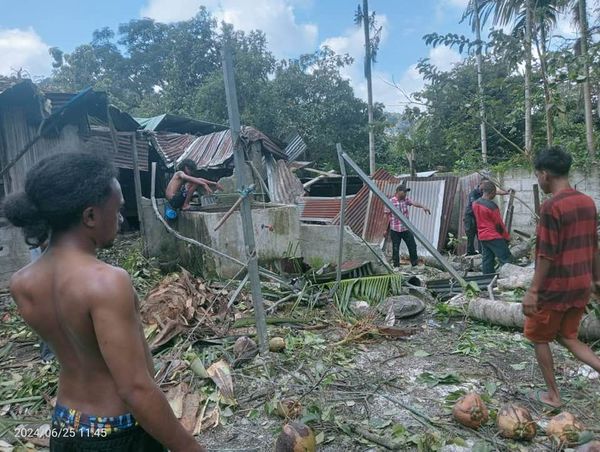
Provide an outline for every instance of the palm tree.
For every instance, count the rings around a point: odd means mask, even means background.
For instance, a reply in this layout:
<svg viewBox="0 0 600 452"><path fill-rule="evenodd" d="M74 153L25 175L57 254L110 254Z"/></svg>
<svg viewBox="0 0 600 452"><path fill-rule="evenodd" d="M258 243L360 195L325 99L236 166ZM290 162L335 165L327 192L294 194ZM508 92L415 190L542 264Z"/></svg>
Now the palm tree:
<svg viewBox="0 0 600 452"><path fill-rule="evenodd" d="M463 19L468 18L469 22L476 37L476 61L478 88L480 124L482 162L487 165L488 150L487 152L487 138L486 121L484 97L482 66L482 47L481 32L482 22L485 23L491 10L490 7L493 4L488 0L470 0L466 10L463 15Z"/></svg>
<svg viewBox="0 0 600 452"><path fill-rule="evenodd" d="M590 157L595 158L595 147L593 133L593 122L590 83L589 56L588 48L589 38L589 30L587 16L587 4L586 0L576 0L576 4L574 8L574 18L579 27L580 31L579 47L583 63L584 79L582 86L584 105L586 132L586 140L588 153Z"/></svg>
<svg viewBox="0 0 600 452"><path fill-rule="evenodd" d="M373 106L372 83L372 77L371 64L375 63L380 39L381 27L377 28L375 21L375 13L369 15L368 0L363 0L362 10L359 4L355 16L355 24L359 25L363 25L365 44L365 63L364 70L367 83L367 98L368 120L369 152L369 163L371 176L375 173L375 144L373 124ZM369 34L373 32L372 36Z"/></svg>
<svg viewBox="0 0 600 452"><path fill-rule="evenodd" d="M548 42L552 28L556 25L559 14L566 6L566 0L497 0L494 18L495 24L506 25L514 22L512 33L515 36L523 37L525 52L525 151L531 156L532 140L531 108L532 44L535 43L540 60L540 67L544 91L547 142L550 146L553 141L553 107L552 94L548 78L547 63L547 54Z"/></svg>

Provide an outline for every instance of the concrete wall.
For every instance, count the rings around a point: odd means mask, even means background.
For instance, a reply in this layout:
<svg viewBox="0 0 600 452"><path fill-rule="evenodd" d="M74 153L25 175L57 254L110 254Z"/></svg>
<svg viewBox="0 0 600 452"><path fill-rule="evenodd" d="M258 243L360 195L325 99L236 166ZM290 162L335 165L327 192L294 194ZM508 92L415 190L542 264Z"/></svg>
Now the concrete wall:
<svg viewBox="0 0 600 452"><path fill-rule="evenodd" d="M500 182L504 188L513 188L517 192L516 196L523 200L526 205L534 210L533 184L537 184L537 179L532 171L524 169L512 169L499 176ZM595 168L586 174L580 171L575 171L571 173L570 178L571 184L580 191L592 197L600 211L600 171ZM531 233L535 232L535 224L530 210L522 203L515 200L515 205L513 221L513 229L517 229L523 231ZM507 197L498 197L497 199L503 212ZM542 203L545 197L540 189L540 199Z"/></svg>
<svg viewBox="0 0 600 452"><path fill-rule="evenodd" d="M338 248L339 226L335 225L324 225L300 224L300 245L302 256L305 262L311 265L315 265L331 263L337 263L338 259ZM361 261L359 262L371 261L377 270L382 271L385 269L380 262L358 236L346 225L344 238L343 261ZM371 246L383 259L383 254L377 245Z"/></svg>
<svg viewBox="0 0 600 452"><path fill-rule="evenodd" d="M6 225L0 225L0 288L8 287L8 283L12 274L29 263L30 259L29 248L25 243L21 230L12 226Z"/></svg>
<svg viewBox="0 0 600 452"><path fill-rule="evenodd" d="M176 239L169 235L156 217L148 200L144 200L143 207L148 249L151 256L157 256L161 262L173 260L191 270L209 276L217 276L223 278L232 278L239 272L240 266L234 262L203 251L198 247ZM279 205L265 208L253 208L252 213L254 232L259 261L263 265L267 266L275 260L284 256L288 248L295 248L300 240L300 225L297 206ZM235 258L243 262L247 261L245 250L240 212L236 210L218 230L213 231L226 212L181 212L173 226L180 234L196 240ZM159 212L163 212L164 201L159 201Z"/></svg>
<svg viewBox="0 0 600 452"><path fill-rule="evenodd" d="M256 208L252 210L253 224L260 265L268 267L276 260L284 256L290 248L296 251L296 256L302 256L309 265L320 265L328 263L337 263L338 249L338 226L300 224L298 206L287 205L264 208ZM159 258L159 262L173 262L206 276L217 276L223 278L233 278L241 268L231 261L203 251L198 247L176 239L166 231L154 214L149 200L143 200L143 211L146 229L147 245L150 255ZM243 262L247 260L245 254L240 212L234 213L218 231L213 230L226 212L183 212L173 227L184 236L197 240ZM384 270L383 266L364 243L347 226L344 238L344 261L371 261L376 269ZM163 212L164 200L159 200L159 212ZM376 248L376 252L383 257L382 251Z"/></svg>

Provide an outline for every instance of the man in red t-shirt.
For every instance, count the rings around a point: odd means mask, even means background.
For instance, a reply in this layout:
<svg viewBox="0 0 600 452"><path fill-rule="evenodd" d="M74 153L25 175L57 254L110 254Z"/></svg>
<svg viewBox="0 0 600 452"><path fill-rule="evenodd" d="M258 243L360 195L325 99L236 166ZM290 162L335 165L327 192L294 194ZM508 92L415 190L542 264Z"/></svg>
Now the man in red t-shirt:
<svg viewBox="0 0 600 452"><path fill-rule="evenodd" d="M471 204L477 227L477 236L482 248L482 272L485 274L493 274L495 271L495 260L497 257L501 265L512 261L513 257L508 247L508 242L510 238L500 214L499 208L493 200L496 195L496 186L490 181L485 181L481 183L483 196Z"/></svg>
<svg viewBox="0 0 600 452"><path fill-rule="evenodd" d="M558 147L550 147L536 158L535 167L539 185L545 193L551 193L552 197L541 206L537 233L536 266L533 281L523 300L522 306L525 317L524 334L534 345L537 360L548 389L548 392L536 391L531 396L536 400L554 407L561 407L561 400L554 374L553 356L549 344L555 339L572 352L574 356L600 373L600 358L594 354L590 347L578 340L578 328L592 291L598 295L600 287L600 257L598 253L597 214L595 203L591 198L571 188L568 175L572 161L571 156Z"/></svg>

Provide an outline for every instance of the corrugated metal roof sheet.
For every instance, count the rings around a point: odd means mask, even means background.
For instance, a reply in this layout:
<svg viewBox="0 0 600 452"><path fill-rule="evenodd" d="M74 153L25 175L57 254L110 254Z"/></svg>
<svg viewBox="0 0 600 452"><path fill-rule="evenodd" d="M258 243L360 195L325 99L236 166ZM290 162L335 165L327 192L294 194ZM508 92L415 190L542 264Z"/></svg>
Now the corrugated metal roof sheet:
<svg viewBox="0 0 600 452"><path fill-rule="evenodd" d="M51 105L51 113L54 113L67 104L76 96L76 93L61 93L47 92L49 93L44 93L45 97L50 101Z"/></svg>
<svg viewBox="0 0 600 452"><path fill-rule="evenodd" d="M355 197L346 204L346 209L345 222L357 235L362 236L370 189L365 184L358 192ZM375 173L372 178L374 181L383 180L392 180L397 181L396 178L383 169L379 169ZM339 213L331 223L339 224L340 220Z"/></svg>
<svg viewBox="0 0 600 452"><path fill-rule="evenodd" d="M429 177L427 181L443 180L445 181L444 196L444 202L442 214L442 220L440 232L440 240L437 246L440 251L446 246L446 239L452 220L455 204L456 192L460 177L449 174L448 175ZM420 179L409 178L405 180L418 180Z"/></svg>
<svg viewBox="0 0 600 452"><path fill-rule="evenodd" d="M341 198L317 197L303 197L298 200L301 207L300 216L300 221L331 223L336 216L340 213L341 203ZM347 202L355 197L353 196L347 196Z"/></svg>
<svg viewBox="0 0 600 452"><path fill-rule="evenodd" d="M89 135L83 137L87 151L109 156L118 168L133 169L132 140L131 132L117 132L118 152L114 152L113 142L110 132L107 128L99 127L94 127ZM137 141L137 146L139 166L140 171L148 171L148 160L149 162L148 152L149 144L147 136L138 134Z"/></svg>
<svg viewBox="0 0 600 452"><path fill-rule="evenodd" d="M202 134L207 134L228 129L224 125L208 122L171 114L164 114L153 117L147 118L134 118L144 130L153 131L161 131L179 133L185 134L186 133L201 135Z"/></svg>
<svg viewBox="0 0 600 452"><path fill-rule="evenodd" d="M481 180L481 176L477 173L475 173L462 177L459 179L457 191L459 211L458 224L458 235L459 241L456 252L458 254L464 254L466 251L466 240L462 240L465 235L465 231L463 219L464 213L466 209L470 192L478 186Z"/></svg>
<svg viewBox="0 0 600 452"><path fill-rule="evenodd" d="M431 177L425 178L410 178L400 179L393 176L381 168L372 178L380 189L390 198L394 195L396 187L404 180L412 190L409 196L416 201L430 208L436 219L433 230L427 236L438 249L443 249L451 219L458 178L454 176ZM382 240L387 230L388 220L384 214L384 204L380 199L373 195L369 204L369 197L370 189L364 185L354 198L347 203L346 216L346 223L356 234L364 237L368 242L376 243ZM413 209L410 214L414 224L425 233L433 223L430 218L421 209ZM333 224L339 224L339 214L333 220ZM427 186L421 184L433 183Z"/></svg>
<svg viewBox="0 0 600 452"><path fill-rule="evenodd" d="M288 144L284 151L288 157L288 161L294 161L307 149L307 145L299 134L296 134Z"/></svg>
<svg viewBox="0 0 600 452"><path fill-rule="evenodd" d="M163 156L166 164L171 164L177 160L183 153L188 146L195 141L198 137L194 135L165 132L159 132L155 133L150 133L150 141L159 154Z"/></svg>
<svg viewBox="0 0 600 452"><path fill-rule="evenodd" d="M299 198L304 195L304 189L301 182L287 166L284 160L275 161L272 156L266 156L265 161L267 169L267 179L270 196L272 202L287 204L295 204Z"/></svg>
<svg viewBox="0 0 600 452"><path fill-rule="evenodd" d="M151 133L151 142L168 167L185 159L193 159L199 168L209 169L223 167L233 156L233 145L231 137L230 129L201 136L187 134L167 133ZM244 126L241 133L241 139L248 144L256 142L260 142L264 150L280 158L287 158L282 150L271 140L261 132L251 127Z"/></svg>

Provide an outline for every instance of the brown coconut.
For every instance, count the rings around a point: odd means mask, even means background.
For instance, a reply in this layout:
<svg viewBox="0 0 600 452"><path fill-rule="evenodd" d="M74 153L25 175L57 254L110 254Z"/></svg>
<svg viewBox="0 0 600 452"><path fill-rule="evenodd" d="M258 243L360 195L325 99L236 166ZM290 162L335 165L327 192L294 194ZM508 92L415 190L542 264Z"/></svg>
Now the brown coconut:
<svg viewBox="0 0 600 452"><path fill-rule="evenodd" d="M600 452L600 441L596 440L587 443L579 447L574 451L576 452Z"/></svg>
<svg viewBox="0 0 600 452"><path fill-rule="evenodd" d="M561 445L569 446L576 445L579 441L579 436L585 429L582 423L572 414L568 412L562 412L550 420L546 429L546 434Z"/></svg>
<svg viewBox="0 0 600 452"><path fill-rule="evenodd" d="M294 419L299 417L302 412L302 406L300 402L292 399L283 399L278 402L277 407L277 414L283 418L288 419Z"/></svg>
<svg viewBox="0 0 600 452"><path fill-rule="evenodd" d="M534 438L537 432L537 427L528 410L522 406L517 404L507 404L502 407L497 416L497 425L501 435L507 438L519 440L530 440Z"/></svg>
<svg viewBox="0 0 600 452"><path fill-rule="evenodd" d="M463 425L473 429L477 429L488 421L489 415L487 407L481 398L477 393L472 392L464 395L457 401L453 408L452 412L454 419Z"/></svg>
<svg viewBox="0 0 600 452"><path fill-rule="evenodd" d="M254 340L246 336L242 336L235 341L234 348L234 353L237 359L246 359L251 360L258 352L257 345Z"/></svg>
<svg viewBox="0 0 600 452"><path fill-rule="evenodd" d="M274 337L269 340L269 350L272 352L279 352L284 350L286 346L285 341L282 337Z"/></svg>
<svg viewBox="0 0 600 452"><path fill-rule="evenodd" d="M316 452L316 441L314 433L308 426L298 422L290 422L284 426L281 433L277 439L275 447L275 452Z"/></svg>

